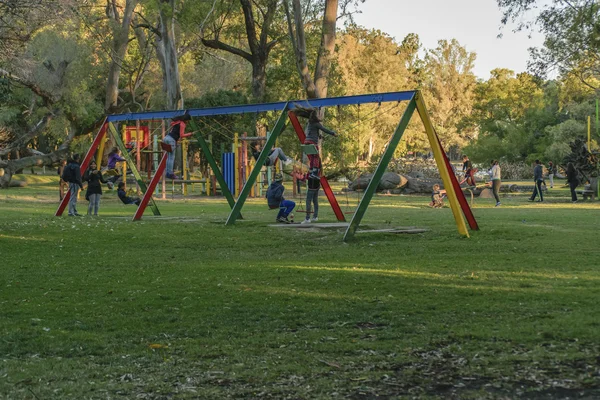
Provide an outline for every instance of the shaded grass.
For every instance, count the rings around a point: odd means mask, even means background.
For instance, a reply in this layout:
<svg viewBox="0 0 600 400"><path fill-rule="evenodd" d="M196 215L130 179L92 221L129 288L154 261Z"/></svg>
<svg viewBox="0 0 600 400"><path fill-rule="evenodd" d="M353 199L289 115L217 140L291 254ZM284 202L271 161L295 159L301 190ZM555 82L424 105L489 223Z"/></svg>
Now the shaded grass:
<svg viewBox="0 0 600 400"><path fill-rule="evenodd" d="M158 202L165 219L146 215L140 223L128 222L134 210L118 203L110 191L104 195L100 218L54 218L54 181L0 192L0 398L259 398L483 398L515 397L532 398L599 397L598 333L599 328L598 203L570 204L565 188L550 192L547 204L526 203L526 195L504 196L502 208L493 208L493 200L476 199L474 211L482 229L467 240L457 235L450 209L430 210L425 196L377 196L364 219L372 227L417 225L432 229L420 235L360 234L349 245L341 242L342 231L302 231L267 228L274 218L261 199L250 200L244 209L245 220L230 228L223 225L229 209L222 198ZM324 206L321 221L334 222L333 213Z"/></svg>

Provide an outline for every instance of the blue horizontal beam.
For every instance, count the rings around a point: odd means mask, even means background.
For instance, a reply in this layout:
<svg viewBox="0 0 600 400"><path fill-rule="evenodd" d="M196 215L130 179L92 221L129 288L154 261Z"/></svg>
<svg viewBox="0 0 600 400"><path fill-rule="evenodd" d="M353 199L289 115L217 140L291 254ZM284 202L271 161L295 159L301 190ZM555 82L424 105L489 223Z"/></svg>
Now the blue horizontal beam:
<svg viewBox="0 0 600 400"><path fill-rule="evenodd" d="M411 99L416 91L406 91L404 92L398 92L371 94L317 99L282 102L255 104L195 109L191 109L187 110L191 116L196 117L250 113L257 113L271 111L277 111L282 112L288 103L288 109L293 109L297 107L314 108L348 105L407 101ZM119 114L111 115L107 117L107 122L112 122L142 120L156 120L169 119L182 114L186 110L176 110L174 111L159 111L135 113Z"/></svg>

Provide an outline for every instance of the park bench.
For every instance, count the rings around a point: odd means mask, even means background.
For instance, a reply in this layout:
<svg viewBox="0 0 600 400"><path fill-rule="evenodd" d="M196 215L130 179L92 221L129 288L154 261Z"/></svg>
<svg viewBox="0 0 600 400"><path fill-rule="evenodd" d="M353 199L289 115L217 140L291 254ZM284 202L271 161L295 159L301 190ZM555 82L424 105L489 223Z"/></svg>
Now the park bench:
<svg viewBox="0 0 600 400"><path fill-rule="evenodd" d="M589 198L592 200L594 200L596 195L595 190L585 189L587 190L582 190L575 192L583 196L583 200L587 200Z"/></svg>

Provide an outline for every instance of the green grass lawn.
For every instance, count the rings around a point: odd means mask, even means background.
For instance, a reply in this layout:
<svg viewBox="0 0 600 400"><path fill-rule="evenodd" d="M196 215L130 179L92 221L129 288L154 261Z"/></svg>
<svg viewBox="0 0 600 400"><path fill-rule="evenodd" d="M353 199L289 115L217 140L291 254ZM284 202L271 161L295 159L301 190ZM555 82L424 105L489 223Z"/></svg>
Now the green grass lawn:
<svg viewBox="0 0 600 400"><path fill-rule="evenodd" d="M223 226L229 210L225 199L201 198L157 202L164 217L154 218L148 210L142 222L129 222L135 208L120 205L114 192L105 192L99 218L53 218L58 199L55 178L28 177L29 187L0 190L0 398L15 399L113 398L170 399L270 398L274 399L517 398L600 398L600 239L600 202L571 204L567 188L552 189L544 204L526 202L527 194L502 196L502 207L495 208L493 199L475 199L474 213L482 229L467 239L458 235L450 209L429 210L427 196L376 196L362 222L370 227L413 226L430 228L425 234L409 235L362 233L349 243L342 243L342 230L305 230L268 228L276 216L261 199L249 200L243 210L244 220L231 227ZM336 221L322 196L320 222ZM78 211L83 212L88 202L82 199Z"/></svg>

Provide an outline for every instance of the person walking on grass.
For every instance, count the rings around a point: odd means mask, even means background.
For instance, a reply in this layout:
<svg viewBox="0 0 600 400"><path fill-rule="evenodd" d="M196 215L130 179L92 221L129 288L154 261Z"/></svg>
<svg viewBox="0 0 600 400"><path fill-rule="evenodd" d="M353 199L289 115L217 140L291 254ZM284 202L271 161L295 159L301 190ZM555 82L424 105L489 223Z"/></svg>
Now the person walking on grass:
<svg viewBox="0 0 600 400"><path fill-rule="evenodd" d="M544 181L543 176L543 168L540 159L535 160L534 173L534 190L531 197L530 196L529 201L533 202L539 193L540 200L537 202L544 202L543 198L542 185Z"/></svg>
<svg viewBox="0 0 600 400"><path fill-rule="evenodd" d="M547 167L549 180L550 182L550 188L553 188L554 181L554 177L557 172L557 168L552 161L549 161Z"/></svg>
<svg viewBox="0 0 600 400"><path fill-rule="evenodd" d="M493 194L496 201L496 207L500 206L501 204L499 197L499 192L501 184L501 170L498 160L492 160L491 163L492 166L491 171L491 181Z"/></svg>
<svg viewBox="0 0 600 400"><path fill-rule="evenodd" d="M276 218L276 222L287 223L291 223L287 216L291 213L295 206L295 202L285 199L283 195L285 189L282 183L283 179L283 175L280 173L276 173L272 183L269 187L266 194L267 202L270 209L274 209L279 208L279 212Z"/></svg>
<svg viewBox="0 0 600 400"><path fill-rule="evenodd" d="M320 188L320 179L316 179L315 177L308 177L308 186L306 198L306 216L304 220L301 224L307 224L318 221L318 216L319 208L318 199ZM311 219L311 211L314 204L314 212Z"/></svg>
<svg viewBox="0 0 600 400"><path fill-rule="evenodd" d="M83 180L88 182L86 196L86 198L89 202L88 208L87 215L92 216L90 215L98 216L99 207L100 203L100 199L102 195L102 183L107 183L102 174L97 168L97 165L95 161L91 161L90 166L86 171L83 176Z"/></svg>
<svg viewBox="0 0 600 400"><path fill-rule="evenodd" d="M567 181L569 185L571 196L572 202L575 203L578 201L576 191L577 187L580 183L577 170L575 168L573 163L569 162L567 165Z"/></svg>
<svg viewBox="0 0 600 400"><path fill-rule="evenodd" d="M80 167L80 154L74 154L71 159L68 160L68 164L63 169L62 179L69 184L69 190L70 196L68 208L68 216L82 216L77 211L76 206L78 193L80 189L83 189Z"/></svg>

